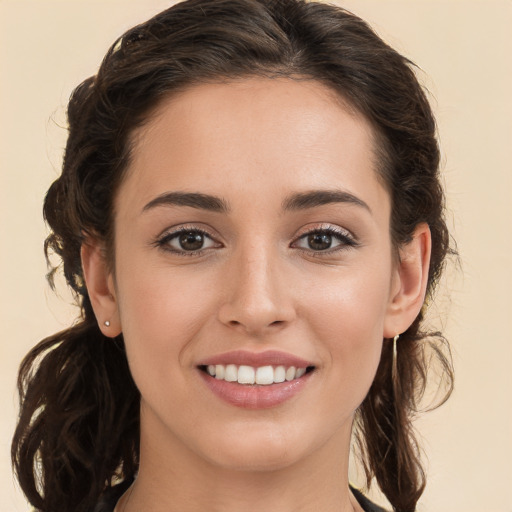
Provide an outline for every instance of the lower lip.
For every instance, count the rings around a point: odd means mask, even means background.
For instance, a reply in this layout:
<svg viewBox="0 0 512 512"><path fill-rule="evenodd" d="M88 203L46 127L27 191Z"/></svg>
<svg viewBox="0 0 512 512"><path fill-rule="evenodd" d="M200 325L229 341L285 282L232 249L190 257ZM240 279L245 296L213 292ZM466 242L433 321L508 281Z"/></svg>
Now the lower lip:
<svg viewBox="0 0 512 512"><path fill-rule="evenodd" d="M308 373L301 377L290 381L268 385L245 385L227 381L216 379L203 371L199 370L201 376L206 384L213 393L226 402L237 407L249 409L264 409L274 407L283 403L295 396L304 388L313 372Z"/></svg>

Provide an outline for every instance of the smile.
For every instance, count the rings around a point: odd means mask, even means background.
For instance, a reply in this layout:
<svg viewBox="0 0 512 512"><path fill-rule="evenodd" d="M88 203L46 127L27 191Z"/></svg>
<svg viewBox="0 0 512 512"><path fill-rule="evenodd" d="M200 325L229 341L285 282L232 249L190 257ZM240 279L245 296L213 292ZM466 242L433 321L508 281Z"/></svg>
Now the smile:
<svg viewBox="0 0 512 512"><path fill-rule="evenodd" d="M227 364L229 365L216 364L218 365L210 365L201 367L202 370L207 372L211 376L218 380L222 380L228 382L234 382L245 385L259 385L266 386L285 382L289 382L300 378L308 372L314 370L313 366L296 368L295 366L290 366L286 367L281 365L275 367L270 365L255 367L244 365Z"/></svg>
<svg viewBox="0 0 512 512"><path fill-rule="evenodd" d="M313 363L293 355L277 351L268 351L261 353L256 353L248 351L234 351L221 354L199 362L197 369L202 380L214 395L230 405L245 409L264 409L279 406L302 392L315 373L316 367Z"/></svg>

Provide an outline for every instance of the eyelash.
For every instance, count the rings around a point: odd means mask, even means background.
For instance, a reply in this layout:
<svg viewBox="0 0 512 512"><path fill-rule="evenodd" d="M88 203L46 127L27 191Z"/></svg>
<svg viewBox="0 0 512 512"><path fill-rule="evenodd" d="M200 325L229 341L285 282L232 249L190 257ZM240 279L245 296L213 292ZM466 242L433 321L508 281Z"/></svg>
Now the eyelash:
<svg viewBox="0 0 512 512"><path fill-rule="evenodd" d="M183 226L171 232L167 232L155 241L154 245L163 250L181 256L189 257L199 255L210 248L204 248L193 251L177 250L170 247L169 243L182 234L191 233L197 234L215 241L213 236L206 230L195 227Z"/></svg>
<svg viewBox="0 0 512 512"><path fill-rule="evenodd" d="M327 226L329 227L317 227L309 230L303 233L292 243L292 247L300 241L305 239L309 236L315 234L327 235L339 241L339 245L329 249L315 251L315 250L298 247L296 248L315 257L319 257L358 246L359 244L351 233L343 229ZM165 233L156 240L153 245L165 251L181 256L188 257L200 255L211 248L202 248L194 251L178 250L170 247L169 243L181 234L192 233L201 235L210 239L215 242L214 237L206 230L195 227L183 226L173 231Z"/></svg>
<svg viewBox="0 0 512 512"><path fill-rule="evenodd" d="M356 248L359 244L353 235L348 231L344 229L331 226L318 226L303 233L293 242L292 246L298 242L305 239L309 236L315 234L327 235L337 240L340 244L337 246L323 250L316 250L302 248L298 247L298 249L315 257L321 257L352 248Z"/></svg>

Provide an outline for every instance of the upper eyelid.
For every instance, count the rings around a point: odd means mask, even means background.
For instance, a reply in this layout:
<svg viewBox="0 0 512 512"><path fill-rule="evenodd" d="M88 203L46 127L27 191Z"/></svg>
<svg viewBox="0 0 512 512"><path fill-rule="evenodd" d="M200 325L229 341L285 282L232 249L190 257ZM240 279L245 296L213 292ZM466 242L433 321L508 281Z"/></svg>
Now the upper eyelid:
<svg viewBox="0 0 512 512"><path fill-rule="evenodd" d="M224 245L207 229L194 226L180 225L173 227L167 228L152 241L151 245L155 247L172 253L186 255L190 256L207 250L212 249L212 247L199 249L195 251L183 251L168 247L167 247L174 238L185 232L190 231L198 232L207 237L216 244Z"/></svg>
<svg viewBox="0 0 512 512"><path fill-rule="evenodd" d="M311 233L318 232L330 232L345 236L351 239L355 242L357 239L356 235L348 229L340 226L326 223L320 223L320 224L313 226L301 229L294 239L298 239Z"/></svg>
<svg viewBox="0 0 512 512"><path fill-rule="evenodd" d="M174 236L183 232L191 231L200 232L200 233L208 236L214 240L217 238L212 232L207 229L203 227L189 225L181 225L167 228L161 232L161 234L157 236L157 240L161 240L165 238Z"/></svg>
<svg viewBox="0 0 512 512"><path fill-rule="evenodd" d="M291 245L292 247L297 244L311 233L322 232L327 232L338 238L341 244L322 251L318 251L297 246L295 248L316 257L327 257L350 248L358 248L361 244L357 237L349 230L338 225L326 224L322 224L323 227L312 227L294 238Z"/></svg>

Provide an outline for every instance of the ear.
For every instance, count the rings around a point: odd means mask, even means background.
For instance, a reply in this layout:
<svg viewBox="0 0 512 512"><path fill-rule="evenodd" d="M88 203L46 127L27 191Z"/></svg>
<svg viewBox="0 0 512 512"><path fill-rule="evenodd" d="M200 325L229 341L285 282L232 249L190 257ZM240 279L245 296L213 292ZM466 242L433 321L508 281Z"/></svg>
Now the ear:
<svg viewBox="0 0 512 512"><path fill-rule="evenodd" d="M419 313L424 303L428 278L431 248L431 234L427 223L421 223L416 227L411 240L399 249L399 257L393 277L390 299L384 325L384 338L392 338L408 329Z"/></svg>
<svg viewBox="0 0 512 512"><path fill-rule="evenodd" d="M90 300L99 326L104 335L108 337L115 337L121 333L121 326L120 322L113 277L106 260L105 251L103 245L96 240L89 238L81 244L81 259L84 278Z"/></svg>

